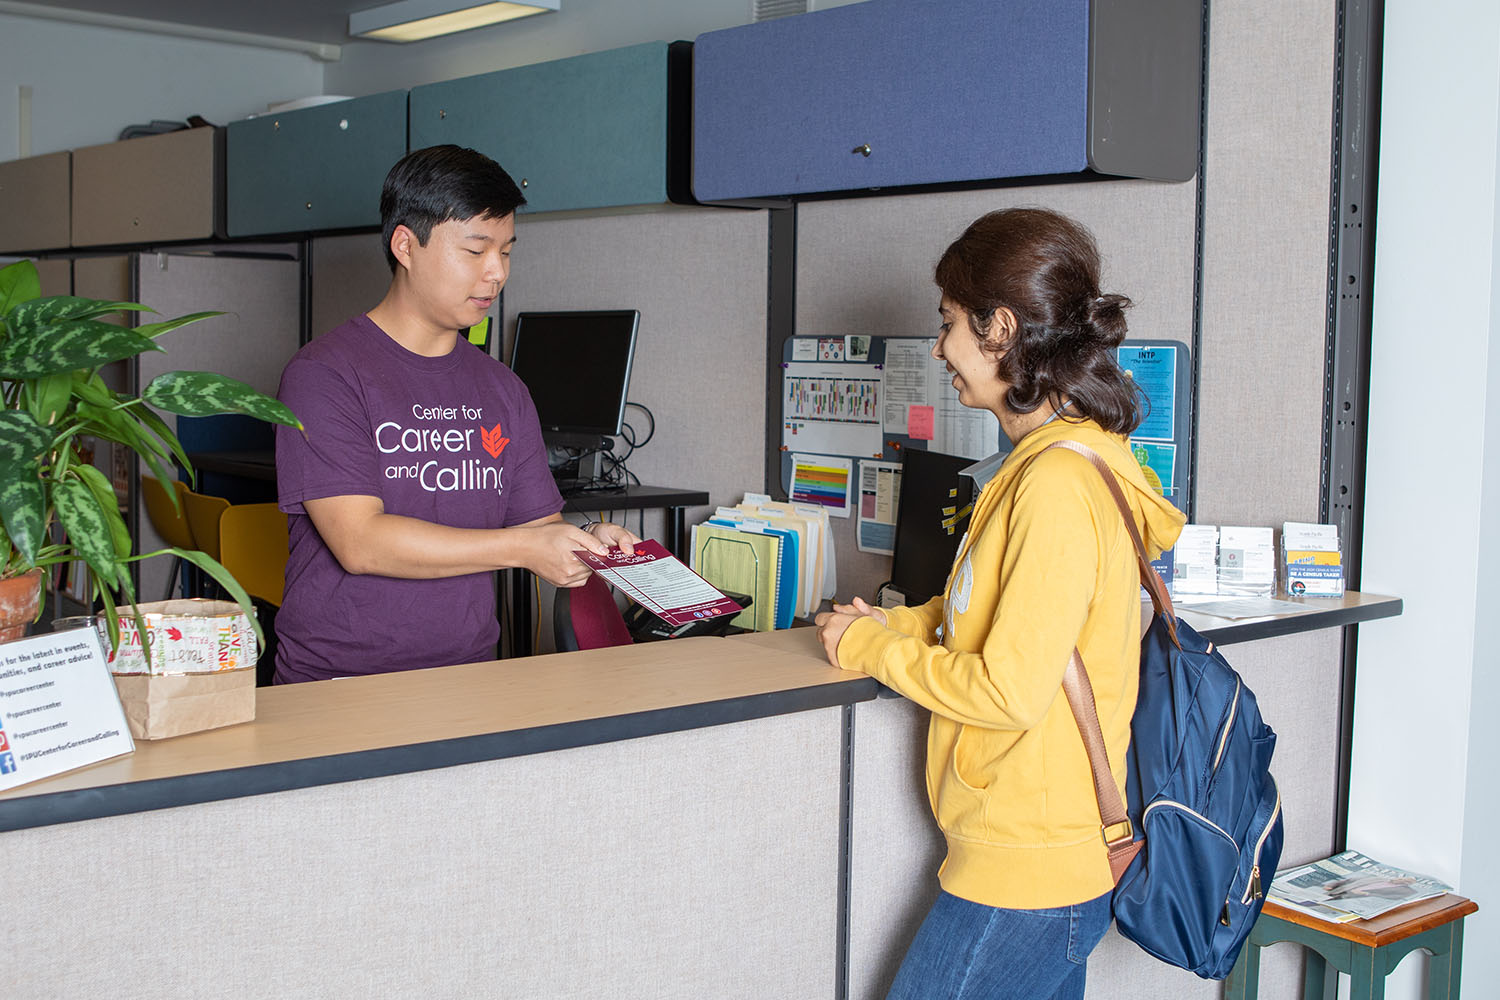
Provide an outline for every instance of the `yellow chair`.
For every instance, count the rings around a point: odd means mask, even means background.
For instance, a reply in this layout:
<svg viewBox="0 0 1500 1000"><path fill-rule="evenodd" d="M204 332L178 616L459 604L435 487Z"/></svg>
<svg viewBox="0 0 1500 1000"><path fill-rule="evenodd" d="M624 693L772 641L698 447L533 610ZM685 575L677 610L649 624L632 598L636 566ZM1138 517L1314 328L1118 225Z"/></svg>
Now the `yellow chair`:
<svg viewBox="0 0 1500 1000"><path fill-rule="evenodd" d="M141 491L148 518L154 529L167 545L184 550L195 550L197 546L187 518L185 498L189 491L181 481L173 481L171 485L176 495L176 503L161 481L153 477L142 475L141 480ZM174 555L164 600L172 598L182 560ZM184 574L184 592L187 588L186 574Z"/></svg>
<svg viewBox="0 0 1500 1000"><path fill-rule="evenodd" d="M216 560L220 560L220 517L231 505L225 498L196 493L190 490L184 490L184 505L187 521L197 548Z"/></svg>
<svg viewBox="0 0 1500 1000"><path fill-rule="evenodd" d="M220 561L228 572L242 585L250 596L277 607L283 602L285 569L289 548L288 520L275 503L229 505L223 512L219 521Z"/></svg>

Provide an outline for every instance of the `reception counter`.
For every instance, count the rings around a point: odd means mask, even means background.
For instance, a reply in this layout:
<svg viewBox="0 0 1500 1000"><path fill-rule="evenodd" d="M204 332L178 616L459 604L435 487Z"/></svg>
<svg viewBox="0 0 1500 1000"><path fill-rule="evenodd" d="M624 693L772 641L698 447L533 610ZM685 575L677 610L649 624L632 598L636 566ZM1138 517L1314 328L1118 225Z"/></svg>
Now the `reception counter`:
<svg viewBox="0 0 1500 1000"><path fill-rule="evenodd" d="M922 792L923 713L866 677L828 667L811 629L719 639L703 638L260 690L255 723L140 745L133 755L0 794L0 845L10 914L4 941L12 993L24 996L340 996L879 997L934 888L941 847ZM1152 961L1112 936L1103 947L1121 949L1098 969L1123 982L1145 977L1166 995L1196 995L1205 984ZM1302 631L1399 614L1400 601L1353 595L1292 619ZM1260 638L1275 622L1219 623L1218 643ZM1130 987L1096 995L1150 995Z"/></svg>

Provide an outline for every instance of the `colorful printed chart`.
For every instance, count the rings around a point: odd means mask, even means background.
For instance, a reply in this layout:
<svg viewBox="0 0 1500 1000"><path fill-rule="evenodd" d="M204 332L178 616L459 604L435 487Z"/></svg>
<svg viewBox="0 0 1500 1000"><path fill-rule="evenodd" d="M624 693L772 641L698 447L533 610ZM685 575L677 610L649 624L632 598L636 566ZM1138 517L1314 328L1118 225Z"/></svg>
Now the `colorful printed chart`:
<svg viewBox="0 0 1500 1000"><path fill-rule="evenodd" d="M853 469L853 460L826 456L799 455L793 455L793 467L790 499L795 502L816 504L827 509L832 516L850 517L850 491Z"/></svg>

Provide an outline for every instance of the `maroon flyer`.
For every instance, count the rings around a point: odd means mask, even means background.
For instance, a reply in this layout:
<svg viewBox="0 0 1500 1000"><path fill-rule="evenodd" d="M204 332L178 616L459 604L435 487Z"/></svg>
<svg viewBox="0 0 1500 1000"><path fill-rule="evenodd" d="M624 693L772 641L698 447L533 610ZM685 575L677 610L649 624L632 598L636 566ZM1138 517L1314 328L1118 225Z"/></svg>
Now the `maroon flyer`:
<svg viewBox="0 0 1500 1000"><path fill-rule="evenodd" d="M583 551L576 552L580 559L608 582L672 626L681 626L699 620L735 615L744 610L652 539L634 545L634 554L626 557L620 549L612 549L602 556Z"/></svg>

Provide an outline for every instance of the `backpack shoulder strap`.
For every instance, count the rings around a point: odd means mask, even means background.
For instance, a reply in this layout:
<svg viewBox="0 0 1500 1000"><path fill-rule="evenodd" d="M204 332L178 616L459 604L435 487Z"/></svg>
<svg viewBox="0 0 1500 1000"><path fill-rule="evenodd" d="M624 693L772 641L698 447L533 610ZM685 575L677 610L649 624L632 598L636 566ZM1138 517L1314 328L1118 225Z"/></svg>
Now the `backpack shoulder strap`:
<svg viewBox="0 0 1500 1000"><path fill-rule="evenodd" d="M1093 692L1079 652L1075 647L1063 680L1063 689L1081 733L1089 759L1095 792L1101 816L1101 835L1107 847L1113 882L1117 883L1143 844L1134 838L1134 830L1110 768Z"/></svg>
<svg viewBox="0 0 1500 1000"><path fill-rule="evenodd" d="M1134 839L1134 830L1110 769L1094 696L1081 655L1075 647L1064 675L1063 688L1086 748L1102 822L1101 835L1108 849L1112 877L1117 884L1143 843ZM1139 530L1115 476L1101 457L1088 447L1073 441L1059 441L1044 449L1062 448L1075 452L1090 461L1105 482L1118 508L1135 549L1141 581L1151 597L1155 612L1164 618L1176 645L1175 613L1163 581L1151 568Z"/></svg>

